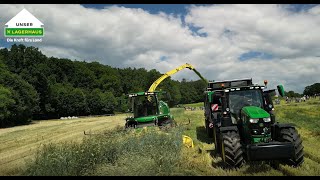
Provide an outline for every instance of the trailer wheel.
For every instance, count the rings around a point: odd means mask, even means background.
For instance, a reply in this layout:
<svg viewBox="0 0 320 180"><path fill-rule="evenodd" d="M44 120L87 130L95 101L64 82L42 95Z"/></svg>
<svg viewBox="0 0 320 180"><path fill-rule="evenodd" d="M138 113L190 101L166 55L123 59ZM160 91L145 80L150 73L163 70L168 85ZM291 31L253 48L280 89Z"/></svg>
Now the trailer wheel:
<svg viewBox="0 0 320 180"><path fill-rule="evenodd" d="M292 128L282 128L280 132L280 141L285 142L290 142L294 144L295 152L294 157L288 160L283 161L283 163L296 167L301 165L303 163L304 159L304 155L302 141L296 129Z"/></svg>
<svg viewBox="0 0 320 180"><path fill-rule="evenodd" d="M240 142L240 137L238 133L234 131L229 131L226 133L221 133L221 141L222 139L221 148L221 155L224 162L227 166L228 167L237 168L241 167L244 161L243 154L242 146Z"/></svg>

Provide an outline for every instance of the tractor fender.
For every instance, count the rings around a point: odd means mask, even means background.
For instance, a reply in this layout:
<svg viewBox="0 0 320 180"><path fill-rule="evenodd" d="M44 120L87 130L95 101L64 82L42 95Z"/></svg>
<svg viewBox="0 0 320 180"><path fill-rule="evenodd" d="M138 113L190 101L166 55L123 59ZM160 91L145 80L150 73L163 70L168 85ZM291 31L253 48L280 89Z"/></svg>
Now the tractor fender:
<svg viewBox="0 0 320 180"><path fill-rule="evenodd" d="M295 125L291 123L282 124L278 123L274 123L276 124L271 125L272 139L273 139L277 140L280 136L280 133L281 129L286 128L294 128L295 130Z"/></svg>
<svg viewBox="0 0 320 180"><path fill-rule="evenodd" d="M273 125L275 128L280 128L278 129L285 128L295 128L295 125L291 123L282 124L276 123Z"/></svg>

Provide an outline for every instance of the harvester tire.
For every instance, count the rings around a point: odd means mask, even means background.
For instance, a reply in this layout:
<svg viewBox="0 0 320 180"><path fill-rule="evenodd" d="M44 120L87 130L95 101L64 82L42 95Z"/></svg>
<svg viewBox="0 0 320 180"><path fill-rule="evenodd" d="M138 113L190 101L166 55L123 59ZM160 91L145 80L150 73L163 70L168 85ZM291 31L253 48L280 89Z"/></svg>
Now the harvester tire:
<svg viewBox="0 0 320 180"><path fill-rule="evenodd" d="M129 121L125 123L125 127L126 129L129 128L137 128L137 123L131 122L129 122Z"/></svg>
<svg viewBox="0 0 320 180"><path fill-rule="evenodd" d="M280 132L280 141L285 142L290 142L294 144L295 152L294 157L288 160L283 161L285 164L296 167L301 165L303 163L304 159L304 153L303 151L304 147L303 147L301 138L296 129L292 128L282 128Z"/></svg>
<svg viewBox="0 0 320 180"><path fill-rule="evenodd" d="M176 121L172 119L168 119L164 121L159 124L160 127L165 128L171 128L177 126L176 122L174 122Z"/></svg>
<svg viewBox="0 0 320 180"><path fill-rule="evenodd" d="M240 137L238 133L234 131L229 131L225 133L222 133L221 136L221 141L222 139L221 148L221 154L223 161L227 166L227 167L236 168L240 168L242 165L244 161L243 154L242 146L240 142Z"/></svg>

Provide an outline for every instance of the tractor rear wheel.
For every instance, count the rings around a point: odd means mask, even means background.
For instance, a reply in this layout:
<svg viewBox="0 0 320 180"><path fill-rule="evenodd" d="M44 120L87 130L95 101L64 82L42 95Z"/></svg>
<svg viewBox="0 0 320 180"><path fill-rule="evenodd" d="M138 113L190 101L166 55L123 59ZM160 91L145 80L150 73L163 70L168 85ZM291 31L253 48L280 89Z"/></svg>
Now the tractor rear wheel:
<svg viewBox="0 0 320 180"><path fill-rule="evenodd" d="M284 161L285 164L290 165L295 167L299 166L303 163L304 159L304 155L302 141L300 137L300 136L295 128L282 128L280 132L280 141L285 142L290 142L294 144L295 151L294 156L294 157L288 160Z"/></svg>
<svg viewBox="0 0 320 180"><path fill-rule="evenodd" d="M226 165L233 168L237 168L241 167L244 161L243 154L242 146L240 142L240 137L238 133L234 131L229 131L226 133L221 133L221 155L223 160Z"/></svg>

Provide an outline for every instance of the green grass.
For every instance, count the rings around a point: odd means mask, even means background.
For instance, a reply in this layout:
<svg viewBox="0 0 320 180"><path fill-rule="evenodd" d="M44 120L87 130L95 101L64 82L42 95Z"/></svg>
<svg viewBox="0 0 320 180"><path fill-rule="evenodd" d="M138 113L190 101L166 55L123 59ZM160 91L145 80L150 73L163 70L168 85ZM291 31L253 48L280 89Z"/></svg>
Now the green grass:
<svg viewBox="0 0 320 180"><path fill-rule="evenodd" d="M298 127L300 128L302 127L307 129L315 134L320 135L320 114L319 109L320 105L320 101L311 100L306 102L285 104L279 106L275 106L275 111L277 115L279 123L280 122L284 122L284 123L288 122L293 123Z"/></svg>
<svg viewBox="0 0 320 180"><path fill-rule="evenodd" d="M21 175L33 175L37 176L42 175L48 176L57 175L70 175L74 176L85 175L111 175L115 176L126 175L179 175L184 173L179 167L182 140L181 139L181 131L161 132L156 129L138 132L132 131L124 131L120 127L115 130L109 131L104 135L92 136L84 139L82 143L56 144L47 145L38 152L36 158L29 164L27 170Z"/></svg>
<svg viewBox="0 0 320 180"><path fill-rule="evenodd" d="M0 140L1 144L0 149L0 175L15 175L21 173L21 167L24 167L26 161L33 157L36 151L41 147L46 144L72 141L80 143L84 136L84 131L88 132L91 131L94 133L99 132L116 127L118 125L124 125L125 115L118 115L116 116L94 117L89 117L76 119L62 120L55 120L35 121L30 125L19 126L10 128L0 129Z"/></svg>
<svg viewBox="0 0 320 180"><path fill-rule="evenodd" d="M212 139L207 138L204 126L204 110L186 111L182 108L172 108L171 111L174 116L177 123L178 127L163 131L156 128L139 131L124 130L122 125L115 129L105 131L105 135L99 135L85 136L84 140L62 142L56 141L43 145L37 149L35 156L30 156L26 165L20 164L13 174L24 175L91 175L99 176L112 175L131 176L154 175L158 176L165 175L173 176L180 175L221 176L281 176L320 175L320 159L319 128L320 102L312 100L307 102L276 105L276 110L277 121L284 123L295 123L299 132L303 140L305 155L305 161L301 167L297 168L281 165L279 169L274 169L264 162L247 162L244 166L239 169L224 169L221 158L215 154L214 144L212 143ZM6 145L10 145L9 142L20 136L19 133L29 132L28 128L17 131L10 131L9 137L6 137ZM194 140L195 148L188 148L182 145L182 135L188 135ZM55 132L68 124L64 124L57 127L49 125L44 127L43 131L38 130L43 133L48 131ZM13 153L18 146L17 143L15 147L2 146L3 150L10 149ZM84 121L76 126L82 127L86 127L86 122ZM114 118L120 118L116 116Z"/></svg>

